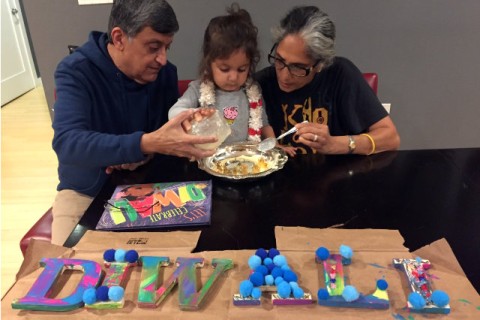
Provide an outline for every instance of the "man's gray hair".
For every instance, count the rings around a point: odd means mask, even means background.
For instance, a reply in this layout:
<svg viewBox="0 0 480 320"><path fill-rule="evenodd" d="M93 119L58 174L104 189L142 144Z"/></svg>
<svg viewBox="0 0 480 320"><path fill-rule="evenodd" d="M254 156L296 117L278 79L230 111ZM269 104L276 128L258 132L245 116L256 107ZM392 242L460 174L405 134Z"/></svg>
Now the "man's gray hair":
<svg viewBox="0 0 480 320"><path fill-rule="evenodd" d="M111 41L111 32L113 28L120 27L130 38L134 37L146 27L150 27L156 32L164 34L173 34L179 30L179 25L172 7L164 0L114 0L110 16L108 27L108 33L110 43Z"/></svg>

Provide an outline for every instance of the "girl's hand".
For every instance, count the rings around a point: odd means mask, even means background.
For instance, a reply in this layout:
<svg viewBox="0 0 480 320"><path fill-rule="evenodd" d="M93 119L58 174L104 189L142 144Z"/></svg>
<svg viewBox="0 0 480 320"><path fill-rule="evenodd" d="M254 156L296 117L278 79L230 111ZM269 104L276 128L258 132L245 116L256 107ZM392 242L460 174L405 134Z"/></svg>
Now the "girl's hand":
<svg viewBox="0 0 480 320"><path fill-rule="evenodd" d="M286 152L290 157L295 157L297 148L295 147L290 146L286 146L279 144L277 144L276 147L280 148Z"/></svg>

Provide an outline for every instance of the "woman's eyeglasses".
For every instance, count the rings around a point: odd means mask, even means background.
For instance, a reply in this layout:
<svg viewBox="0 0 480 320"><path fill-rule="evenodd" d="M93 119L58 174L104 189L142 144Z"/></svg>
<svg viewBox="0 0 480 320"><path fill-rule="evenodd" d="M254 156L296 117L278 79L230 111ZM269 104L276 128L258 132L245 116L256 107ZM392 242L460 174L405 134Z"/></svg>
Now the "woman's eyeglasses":
<svg viewBox="0 0 480 320"><path fill-rule="evenodd" d="M314 65L310 67L306 67L296 64L288 64L281 58L277 57L274 53L277 44L274 44L268 56L268 62L272 65L278 70L282 70L286 67L290 73L291 75L299 77L305 77L309 75L315 67L319 64L320 60L316 61Z"/></svg>

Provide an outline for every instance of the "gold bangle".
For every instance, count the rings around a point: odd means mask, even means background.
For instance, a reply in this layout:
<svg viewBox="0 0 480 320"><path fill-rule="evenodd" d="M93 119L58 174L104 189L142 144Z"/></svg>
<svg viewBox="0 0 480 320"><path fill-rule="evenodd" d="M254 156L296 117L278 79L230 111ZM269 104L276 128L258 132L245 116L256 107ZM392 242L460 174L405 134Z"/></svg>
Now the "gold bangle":
<svg viewBox="0 0 480 320"><path fill-rule="evenodd" d="M374 153L376 149L376 145L374 140L371 136L371 135L364 133L362 134L360 134L367 137L370 141L372 145L372 149L370 153L366 154L369 155L370 155Z"/></svg>

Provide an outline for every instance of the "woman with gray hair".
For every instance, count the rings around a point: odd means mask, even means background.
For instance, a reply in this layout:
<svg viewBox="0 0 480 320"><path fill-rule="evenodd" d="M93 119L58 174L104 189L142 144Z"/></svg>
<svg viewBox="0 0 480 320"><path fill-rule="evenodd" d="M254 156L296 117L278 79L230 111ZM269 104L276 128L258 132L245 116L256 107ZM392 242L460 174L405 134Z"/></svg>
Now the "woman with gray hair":
<svg viewBox="0 0 480 320"><path fill-rule="evenodd" d="M400 143L400 139L394 124L376 96L364 79L359 69L348 59L335 56L335 26L326 13L314 6L294 7L281 21L280 25L272 30L275 42L267 58L271 66L258 72L255 77L261 86L269 120L277 136L295 126L298 130L294 136L286 136L280 143L290 146L288 152L292 157L296 153L309 153L342 154L351 153L367 155L384 151L397 149Z"/></svg>

